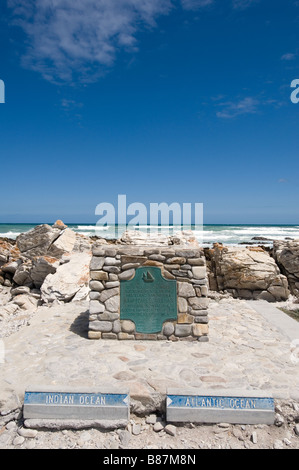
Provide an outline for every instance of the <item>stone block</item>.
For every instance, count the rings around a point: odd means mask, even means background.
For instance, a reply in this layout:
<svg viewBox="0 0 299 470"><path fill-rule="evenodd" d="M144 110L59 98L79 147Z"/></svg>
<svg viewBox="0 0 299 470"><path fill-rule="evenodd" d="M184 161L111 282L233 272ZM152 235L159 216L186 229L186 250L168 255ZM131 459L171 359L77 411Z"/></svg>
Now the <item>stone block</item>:
<svg viewBox="0 0 299 470"><path fill-rule="evenodd" d="M103 271L91 271L90 274L91 279L94 280L102 281L103 279L104 281L108 280L108 273Z"/></svg>
<svg viewBox="0 0 299 470"><path fill-rule="evenodd" d="M225 390L221 391L217 390L207 391L205 389L204 394L199 394L192 390L187 390L168 389L166 400L166 418L168 422L199 423L225 423L249 425L264 424L273 425L275 420L274 401L272 397L262 392L256 391L233 391Z"/></svg>

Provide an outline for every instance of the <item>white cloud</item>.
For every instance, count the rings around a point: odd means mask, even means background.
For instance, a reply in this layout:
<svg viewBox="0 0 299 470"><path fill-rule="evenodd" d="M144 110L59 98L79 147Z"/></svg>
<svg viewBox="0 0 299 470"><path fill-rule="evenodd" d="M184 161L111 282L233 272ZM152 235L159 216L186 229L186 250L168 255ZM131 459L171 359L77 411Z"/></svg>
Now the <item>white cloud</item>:
<svg viewBox="0 0 299 470"><path fill-rule="evenodd" d="M145 29L154 29L157 25L156 20L162 15L166 15L180 3L184 10L196 10L213 4L215 0L8 0L8 5L12 11L14 23L22 28L27 36L26 41L27 48L22 58L22 62L24 66L39 72L46 79L56 83L86 82L95 80L106 73L114 64L118 55L121 51L132 52L138 51L138 32ZM244 8L259 0L231 0L233 8Z"/></svg>
<svg viewBox="0 0 299 470"><path fill-rule="evenodd" d="M245 9L251 6L259 1L260 0L233 0L233 8L238 9Z"/></svg>
<svg viewBox="0 0 299 470"><path fill-rule="evenodd" d="M26 0L9 0L9 5L12 9L15 16L15 23L22 27L29 39L30 45L23 59L24 65L40 72L46 79L54 81L72 81L79 77L81 81L91 80L104 73L113 65L119 50L136 51L137 47L136 33L141 29L156 26L156 18L160 15L169 13L171 6L171 0Z"/></svg>
<svg viewBox="0 0 299 470"><path fill-rule="evenodd" d="M258 99L250 97L246 97L235 102L228 102L220 103L222 110L217 112L217 117L221 118L230 119L241 115L252 114L256 114L258 111L260 103Z"/></svg>
<svg viewBox="0 0 299 470"><path fill-rule="evenodd" d="M284 54L281 58L281 60L290 61L294 60L296 58L296 54L292 53L288 53Z"/></svg>
<svg viewBox="0 0 299 470"><path fill-rule="evenodd" d="M181 0L182 6L184 9L189 10L196 10L200 8L205 7L214 3L214 0Z"/></svg>

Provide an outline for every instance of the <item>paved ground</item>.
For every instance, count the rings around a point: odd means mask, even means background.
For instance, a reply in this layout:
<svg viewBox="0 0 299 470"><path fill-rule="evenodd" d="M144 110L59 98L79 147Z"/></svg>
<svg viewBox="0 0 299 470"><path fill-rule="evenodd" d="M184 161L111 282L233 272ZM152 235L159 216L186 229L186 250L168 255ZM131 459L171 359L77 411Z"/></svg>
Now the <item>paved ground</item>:
<svg viewBox="0 0 299 470"><path fill-rule="evenodd" d="M3 339L5 347L4 363L0 365L0 410L3 415L0 419L0 448L83 448L177 448L298 448L299 396L299 356L294 337L297 333L298 325L294 320L291 337L284 324L285 314L272 310L279 320L279 325L272 322L269 308L266 316L260 314L261 304L225 298L219 302L212 301L210 309L210 343L125 341L119 342L111 340L95 341L87 339L88 303L68 304L52 308L40 307L33 316L24 314L22 321L16 319L18 330ZM15 401L14 390L22 403L25 388L31 384L66 386L100 386L104 384L120 385L129 389L134 406L132 420L126 430L104 433L94 429L78 431L73 430L52 432L30 430L31 436L22 436L22 421L18 421L17 414L6 414ZM275 426L234 426L230 425L188 426L176 428L174 437L165 431L162 412L166 387L193 388L202 392L212 389L264 390L283 400L277 401L277 411L282 414ZM153 412L161 423L161 432L154 431L153 426L136 414Z"/></svg>
<svg viewBox="0 0 299 470"><path fill-rule="evenodd" d="M131 397L138 401L136 409L151 411L160 406L167 387L194 387L199 390L220 388L250 390L255 389L271 391L274 397L283 398L299 398L299 358L292 349L292 340L244 301L228 299L223 299L218 303L212 300L210 310L210 339L209 343L124 341L120 342L109 340L96 341L87 339L87 303L71 304L50 308L42 307L30 320L30 325L22 327L19 331L4 339L5 349L5 363L0 366L1 371L0 388L8 386L16 390L21 400L26 386L34 384L47 385L51 384L73 386L100 386L104 384L116 385L121 384L130 389Z"/></svg>

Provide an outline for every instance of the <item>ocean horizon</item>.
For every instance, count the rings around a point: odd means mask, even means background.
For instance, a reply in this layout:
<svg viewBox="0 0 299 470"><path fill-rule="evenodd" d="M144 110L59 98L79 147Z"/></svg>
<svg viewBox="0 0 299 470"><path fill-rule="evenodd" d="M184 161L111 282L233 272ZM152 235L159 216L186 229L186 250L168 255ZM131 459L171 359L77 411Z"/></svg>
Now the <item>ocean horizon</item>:
<svg viewBox="0 0 299 470"><path fill-rule="evenodd" d="M216 242L231 245L262 242L265 245L271 245L273 240L299 239L299 225L271 224L205 224L202 227L194 226L190 227L198 241L205 246L209 246ZM92 223L80 223L68 223L67 225L70 229L87 236L96 236L111 239L118 237L127 229L131 230L135 227L123 225L116 225L98 226ZM28 232L41 223L0 223L0 238L5 238L16 239L19 234ZM151 230L163 233L168 233L173 234L181 230L181 226L171 225L157 225L151 227ZM149 231L149 226L144 225L134 228L144 232ZM261 240L255 240L253 239L260 236ZM53 225L52 221L49 225Z"/></svg>

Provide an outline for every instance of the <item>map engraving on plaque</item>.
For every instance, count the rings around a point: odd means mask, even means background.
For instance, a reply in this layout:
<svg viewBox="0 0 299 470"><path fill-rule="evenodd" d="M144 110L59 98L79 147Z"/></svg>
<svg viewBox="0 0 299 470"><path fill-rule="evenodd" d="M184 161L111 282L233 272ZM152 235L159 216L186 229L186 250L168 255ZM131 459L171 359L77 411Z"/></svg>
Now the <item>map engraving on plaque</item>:
<svg viewBox="0 0 299 470"><path fill-rule="evenodd" d="M134 322L136 326L136 332L148 334L161 332L163 323L167 320L177 320L177 294L176 281L163 278L160 268L148 266L149 267L141 267L136 270L134 278L128 281L121 281L120 290L120 320L130 320Z"/></svg>

